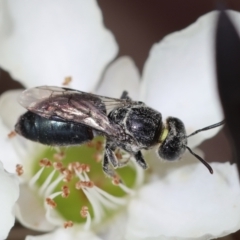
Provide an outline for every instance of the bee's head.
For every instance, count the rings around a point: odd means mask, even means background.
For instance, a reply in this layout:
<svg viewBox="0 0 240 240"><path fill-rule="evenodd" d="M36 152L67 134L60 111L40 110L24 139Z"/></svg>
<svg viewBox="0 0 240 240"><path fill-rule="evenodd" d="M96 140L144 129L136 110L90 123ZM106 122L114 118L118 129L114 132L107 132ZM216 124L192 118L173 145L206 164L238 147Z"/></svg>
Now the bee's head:
<svg viewBox="0 0 240 240"><path fill-rule="evenodd" d="M219 126L224 124L224 121L221 122L198 130L194 132L188 136L186 136L186 132L185 127L183 123L180 119L172 117L169 117L166 121L166 125L163 129L162 133L160 137L160 143L161 143L158 149L158 155L163 159L168 161L172 161L180 159L184 153L186 149L200 161L207 167L210 173L214 173L210 165L204 160L199 156L193 152L192 151L187 145L187 138L196 134L199 132L208 130Z"/></svg>
<svg viewBox="0 0 240 240"><path fill-rule="evenodd" d="M163 159L168 161L172 161L177 160L181 158L186 149L187 142L186 133L185 127L183 123L180 119L172 117L169 117L166 121L166 125L162 133L161 138L161 144L159 147L158 151L158 155Z"/></svg>

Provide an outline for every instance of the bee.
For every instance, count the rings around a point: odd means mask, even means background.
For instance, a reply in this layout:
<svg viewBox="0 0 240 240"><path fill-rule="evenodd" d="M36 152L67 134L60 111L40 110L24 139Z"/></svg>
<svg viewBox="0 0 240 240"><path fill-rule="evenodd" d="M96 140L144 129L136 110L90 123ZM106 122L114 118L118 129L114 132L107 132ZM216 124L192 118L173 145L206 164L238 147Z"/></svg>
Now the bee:
<svg viewBox="0 0 240 240"><path fill-rule="evenodd" d="M30 140L38 142L46 145L55 146L81 145L90 141L96 136L100 135L106 137L106 142L104 156L102 162L103 173L112 178L116 176L114 169L124 166L127 162L122 163L116 158L115 151L118 149L124 150L132 156L140 167L147 170L148 166L142 154L141 150L148 150L158 145L157 152L160 158L169 161L180 160L186 149L205 165L212 174L213 172L211 166L187 146L187 138L196 134L199 132L211 129L222 125L224 121L212 125L198 130L187 137L184 124L180 119L173 117L168 117L164 125L161 113L147 106L142 102L132 100L125 90L120 99L101 96L72 89L63 87L47 86L40 86L23 91L19 99L19 103L28 110L28 111L19 118L15 126L15 131L20 135Z"/></svg>

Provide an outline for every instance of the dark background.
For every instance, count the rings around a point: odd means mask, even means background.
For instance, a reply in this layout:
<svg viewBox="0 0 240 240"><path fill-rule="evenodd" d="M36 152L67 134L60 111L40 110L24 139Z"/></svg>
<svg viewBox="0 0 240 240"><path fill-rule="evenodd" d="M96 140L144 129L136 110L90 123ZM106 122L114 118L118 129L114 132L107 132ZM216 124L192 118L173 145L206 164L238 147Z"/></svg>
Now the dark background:
<svg viewBox="0 0 240 240"><path fill-rule="evenodd" d="M216 1L204 0L120 0L97 0L102 10L105 26L111 30L115 36L120 48L119 56L128 55L132 57L141 71L144 63L147 58L150 49L153 43L158 42L166 35L174 31L180 30L197 20L198 17L217 8ZM231 160L231 152L230 145L223 129L217 136L210 140L205 141L200 147L205 151L205 159L210 162L213 161L227 161ZM0 93L8 89L17 88L22 87L19 83L12 81L8 73L3 71L0 76ZM23 228L17 223L9 235L9 240L18 240L23 239L28 234L38 234L34 232ZM225 2L225 4L228 8L240 11L240 0L230 0ZM223 239L235 240L240 239L240 234L237 233Z"/></svg>

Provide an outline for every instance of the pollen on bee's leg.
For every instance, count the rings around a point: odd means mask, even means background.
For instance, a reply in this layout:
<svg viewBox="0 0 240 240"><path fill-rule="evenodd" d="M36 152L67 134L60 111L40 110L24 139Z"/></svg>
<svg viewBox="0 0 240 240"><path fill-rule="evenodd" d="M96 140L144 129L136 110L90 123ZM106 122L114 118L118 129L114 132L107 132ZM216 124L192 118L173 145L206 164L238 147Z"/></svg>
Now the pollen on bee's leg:
<svg viewBox="0 0 240 240"><path fill-rule="evenodd" d="M18 134L14 131L12 131L8 134L8 138L10 138L10 139L16 136Z"/></svg>
<svg viewBox="0 0 240 240"><path fill-rule="evenodd" d="M117 186L121 183L122 183L122 181L118 175L115 175L112 179L112 183Z"/></svg>
<svg viewBox="0 0 240 240"><path fill-rule="evenodd" d="M72 221L67 221L65 222L64 222L63 226L65 229L68 228L73 227L73 225L74 225Z"/></svg>
<svg viewBox="0 0 240 240"><path fill-rule="evenodd" d="M118 148L116 152L115 150L115 155L119 161L120 160L122 159L122 154Z"/></svg>
<svg viewBox="0 0 240 240"><path fill-rule="evenodd" d="M17 164L16 167L16 172L18 176L20 176L24 173L23 166L19 164Z"/></svg>

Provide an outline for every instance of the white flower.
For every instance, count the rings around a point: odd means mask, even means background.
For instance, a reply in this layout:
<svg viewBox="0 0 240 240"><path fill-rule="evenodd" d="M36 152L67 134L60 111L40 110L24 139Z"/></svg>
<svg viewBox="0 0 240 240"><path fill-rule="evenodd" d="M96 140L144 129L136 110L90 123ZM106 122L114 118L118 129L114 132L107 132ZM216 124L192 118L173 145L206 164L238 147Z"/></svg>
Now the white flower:
<svg viewBox="0 0 240 240"><path fill-rule="evenodd" d="M55 152L18 137L6 141L6 135L1 135L0 140L4 148L3 155L11 151L13 165L18 162L23 163L25 171L16 215L25 226L44 231L53 232L37 237L30 237L26 239L132 239L208 239L226 235L240 228L240 189L235 165L215 163L211 165L215 171L213 176L189 154L185 155L180 163L161 163L151 150L145 157L148 161L152 171L148 173L143 185L142 169L134 166L122 169L125 173L120 173L127 186L120 184L118 188L111 185L109 179L102 178L101 165L96 167L89 156L85 163L90 163L91 172L86 171L86 166L79 171L75 168L76 177L80 179L82 189L74 196L83 195L80 201L65 204L58 202L57 211L50 209L49 205L55 206L53 200L59 200L63 191L57 191L55 185L62 182L63 174L53 180L54 168L38 170L36 161ZM127 90L132 98L142 100L162 113L164 118L170 115L178 117L186 123L187 133L222 120L221 109L216 97L217 93L214 86L213 49L211 42L213 38L215 13L210 13L200 19L194 24L181 32L172 34L153 47L144 69L142 81L140 85L140 74L131 59L124 57L117 60L109 66L96 93L114 97L120 97L122 90ZM63 14L60 18L73 16L74 22L67 22L69 30L74 25L77 17L82 18L78 23L84 23L84 36L87 40L82 42L74 34L76 29L69 31L51 27L52 19L59 19L61 5L65 4L64 11L80 11L78 8L61 1L53 18L48 17L48 8L43 11L47 24L47 32L53 34L44 46L52 46L46 50L39 43L40 36L48 36L45 31L45 24L41 25L42 16L35 16L36 3L25 2L20 6L14 2L2 2L2 6L8 5L8 13L0 16L0 25L4 31L0 31L0 64L26 87L45 84L58 86L63 78L69 75L73 77L71 87L87 91L93 91L106 64L112 59L116 52L112 38L108 41L109 33L99 31L94 28L92 34L88 35L91 27L98 26L99 14L96 20L88 11L96 13L96 7L93 1L89 1L92 5L77 15ZM3 95L0 100L2 127L6 134L13 126L19 113L16 103L16 91L11 91ZM219 129L215 129L189 139L189 146L194 147L207 138L213 136ZM67 229L60 228L65 223L72 225L68 216L77 212L80 220L79 209L86 220L77 223L78 219L74 219L74 227ZM82 48L89 41L88 50L84 51L79 50L67 56L68 49ZM79 154L73 155L72 149L67 149L65 162L72 154L74 159L83 157ZM102 39L94 54L91 47L98 39ZM97 67L94 56L97 51L100 61ZM54 47L54 43L61 38L63 45ZM6 102L13 110L13 114L9 115L9 108L5 108ZM43 205L43 199L50 197L48 203ZM59 27L67 23L55 21ZM76 2L85 8L86 2ZM86 210L84 198L90 208ZM83 146L81 151L85 151L89 147ZM61 50L65 53L53 55ZM34 59L39 48L38 58ZM39 23L35 29L35 21ZM66 34L68 39L67 44L65 40ZM27 9L31 14L25 14ZM239 13L234 14L239 19ZM5 166L12 169L10 164ZM105 49L109 50L105 56ZM102 187L95 187L98 183ZM101 38L105 33L107 37ZM13 59L16 54L18 59ZM226 217L232 221L226 221ZM81 56L82 60L77 59Z"/></svg>
<svg viewBox="0 0 240 240"><path fill-rule="evenodd" d="M1 57L0 62L1 67L10 72L14 79L19 80L25 86L29 87L47 84L60 85L65 77L70 76L74 79L70 87L79 88L84 91L92 90L95 86L106 65L116 56L118 48L111 33L103 27L103 21L101 12L95 0L74 0L70 3L66 0L55 0L31 1L23 0L17 2L13 0L8 1L0 0L0 53Z"/></svg>
<svg viewBox="0 0 240 240"><path fill-rule="evenodd" d="M6 172L3 167L1 161L0 164L0 200L1 204L0 219L0 239L6 239L10 230L13 226L15 221L15 218L13 213L13 209L16 202L19 196L19 183L17 178L15 174L11 174Z"/></svg>

